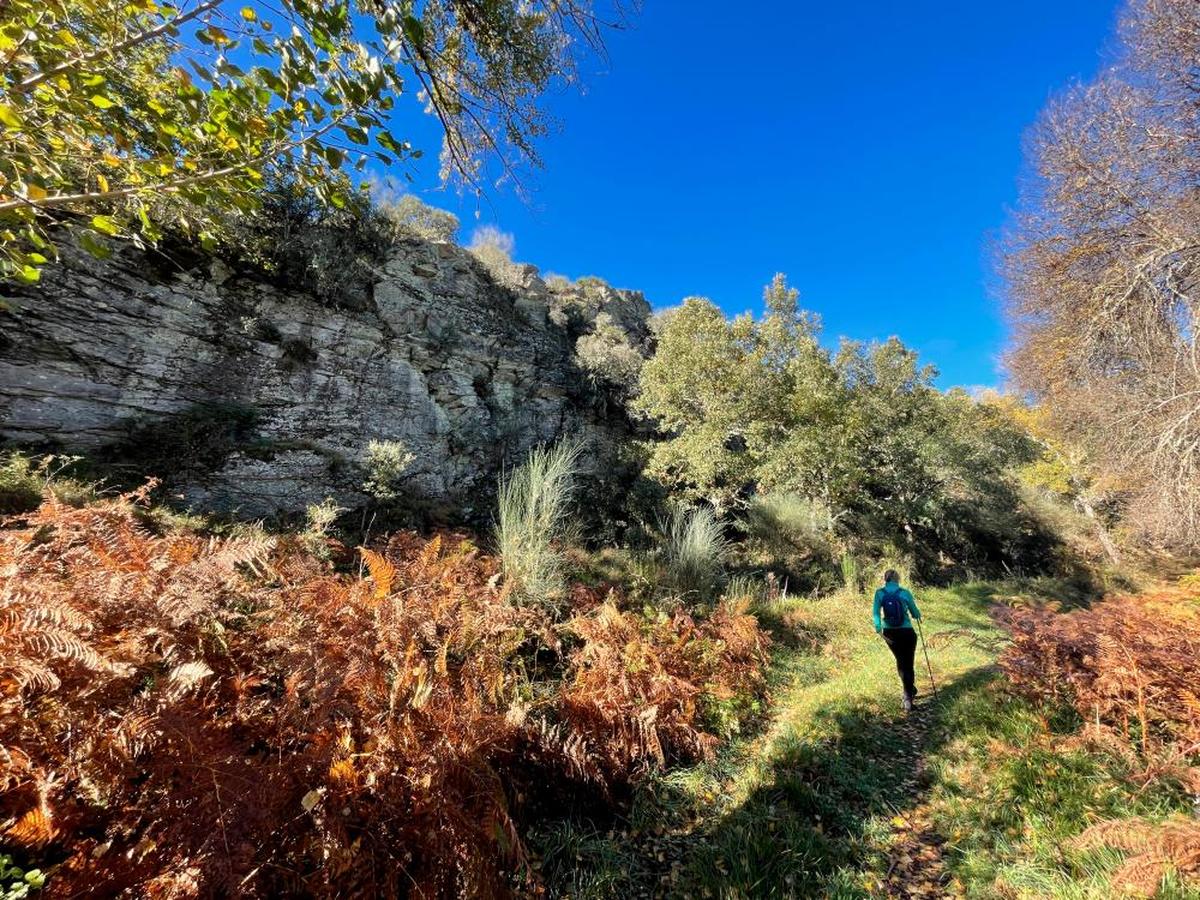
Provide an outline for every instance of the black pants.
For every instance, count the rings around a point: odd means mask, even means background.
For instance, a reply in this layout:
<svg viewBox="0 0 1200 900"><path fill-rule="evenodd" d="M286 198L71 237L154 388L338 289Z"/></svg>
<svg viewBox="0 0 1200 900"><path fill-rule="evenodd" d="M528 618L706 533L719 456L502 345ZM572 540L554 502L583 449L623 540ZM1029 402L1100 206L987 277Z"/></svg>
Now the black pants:
<svg viewBox="0 0 1200 900"><path fill-rule="evenodd" d="M917 645L917 635L914 628L884 628L881 634L895 658L898 672L902 681L905 694L910 697L915 697L915 674L914 669L915 653Z"/></svg>

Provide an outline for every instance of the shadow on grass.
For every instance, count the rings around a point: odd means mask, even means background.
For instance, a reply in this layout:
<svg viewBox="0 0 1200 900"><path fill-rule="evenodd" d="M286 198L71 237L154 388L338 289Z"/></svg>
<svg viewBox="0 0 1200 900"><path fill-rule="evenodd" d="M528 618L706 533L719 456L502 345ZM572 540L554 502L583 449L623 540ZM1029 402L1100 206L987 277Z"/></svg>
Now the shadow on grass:
<svg viewBox="0 0 1200 900"><path fill-rule="evenodd" d="M795 607L766 603L755 605L752 610L762 629L777 646L793 651L816 653L829 639L829 633L827 629L813 623L800 621L788 614Z"/></svg>
<svg viewBox="0 0 1200 900"><path fill-rule="evenodd" d="M948 714L960 698L985 688L998 674L987 665L970 671L941 688L937 703L926 696L911 717L882 711L878 703L851 697L833 700L815 712L804 732L774 738L765 758L745 758L745 749L726 754L701 769L665 773L642 791L627 818L600 826L569 826L550 855L559 877L551 879L551 896L588 897L634 896L740 898L873 896L864 876L888 868L880 850L892 817L916 804L926 788L918 774L920 760L952 740ZM765 611L757 611L764 626L781 645L796 650L778 655L773 674L782 681L821 682L825 660L817 651L829 635L797 639L792 621ZM991 630L990 611L1002 592L982 582L950 588L956 602L939 604L938 630L982 634ZM758 786L736 807L721 803L720 795L748 772Z"/></svg>
<svg viewBox="0 0 1200 900"><path fill-rule="evenodd" d="M778 744L761 785L741 805L693 835L678 849L683 868L673 883L668 872L662 896L756 897L869 896L860 875L881 835L872 830L917 802L925 787L918 776L919 758L941 747L951 737L941 717L959 696L980 689L997 675L990 667L972 671L941 690L936 704L927 698L910 719L879 714L878 707L833 705L817 712L817 726L833 736L812 742L801 735Z"/></svg>
<svg viewBox="0 0 1200 900"><path fill-rule="evenodd" d="M761 898L824 897L845 898L874 896L864 874L886 870L888 864L880 852L891 818L916 805L927 787L919 774L919 761L953 738L944 718L959 698L983 688L998 675L992 667L980 667L941 689L937 703L926 697L911 716L881 714L877 705L862 703L831 704L815 713L812 727L823 739L804 734L777 739L769 756L757 764L757 786L741 804L715 815L684 781L665 777L640 798L624 827L573 824L557 829L549 858L550 896L574 897ZM724 771L717 761L712 787L718 791L736 773L733 765Z"/></svg>

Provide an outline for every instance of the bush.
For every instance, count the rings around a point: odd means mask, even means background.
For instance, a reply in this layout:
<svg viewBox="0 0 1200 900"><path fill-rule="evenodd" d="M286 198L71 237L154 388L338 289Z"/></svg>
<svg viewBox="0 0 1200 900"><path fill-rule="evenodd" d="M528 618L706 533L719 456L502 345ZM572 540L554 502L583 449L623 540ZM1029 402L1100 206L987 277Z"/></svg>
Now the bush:
<svg viewBox="0 0 1200 900"><path fill-rule="evenodd" d="M515 264L512 257L515 247L513 236L493 226L485 226L475 230L468 249L491 274L498 284L511 286L515 284Z"/></svg>
<svg viewBox="0 0 1200 900"><path fill-rule="evenodd" d="M535 449L524 464L502 479L499 486L498 517L495 536L506 582L510 584L514 599L519 603L530 603L553 607L561 603L565 593L565 578L562 558L554 543L565 536L576 485L581 447L576 443L562 442L550 448L542 447Z"/></svg>
<svg viewBox="0 0 1200 900"><path fill-rule="evenodd" d="M368 443L364 464L368 476L363 484L363 490L380 501L388 501L396 499L400 494L400 485L415 457L402 441L372 440Z"/></svg>
<svg viewBox="0 0 1200 900"><path fill-rule="evenodd" d="M45 485L45 480L39 470L39 466L27 455L20 453L12 453L0 459L0 513L8 513L25 511L36 507L40 502Z"/></svg>
<svg viewBox="0 0 1200 900"><path fill-rule="evenodd" d="M460 226L459 219L450 212L433 207L414 195L405 193L393 200L386 197L376 202L379 213L401 232L434 242L453 243Z"/></svg>
<svg viewBox="0 0 1200 900"><path fill-rule="evenodd" d="M38 506L47 491L53 493L60 501L75 505L85 502L95 496L95 487L67 476L67 472L79 461L80 457L65 457L50 455L35 457L20 452L0 453L0 515L30 511Z"/></svg>
<svg viewBox="0 0 1200 900"><path fill-rule="evenodd" d="M305 549L317 558L326 559L330 557L332 547L341 545L330 537L330 533L339 517L349 511L345 508L338 506L332 498L327 498L320 503L307 505L304 530L298 536Z"/></svg>
<svg viewBox="0 0 1200 900"><path fill-rule="evenodd" d="M724 526L709 508L684 509L677 506L663 526L664 542L659 551L659 557L663 564L663 585L679 598L709 602L718 593L724 574L724 566L730 547L724 535Z"/></svg>
<svg viewBox="0 0 1200 900"><path fill-rule="evenodd" d="M615 390L620 397L628 397L635 389L641 369L645 361L643 356L629 341L628 335L614 323L610 315L602 312L597 315L592 331L580 337L576 342L575 355L576 363L594 384L607 386Z"/></svg>

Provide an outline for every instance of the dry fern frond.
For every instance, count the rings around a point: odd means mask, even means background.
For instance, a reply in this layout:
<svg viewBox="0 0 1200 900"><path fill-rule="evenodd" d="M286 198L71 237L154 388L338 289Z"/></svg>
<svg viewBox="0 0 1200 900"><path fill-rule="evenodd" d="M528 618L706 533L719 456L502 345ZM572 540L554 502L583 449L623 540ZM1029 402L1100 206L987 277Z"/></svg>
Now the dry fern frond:
<svg viewBox="0 0 1200 900"><path fill-rule="evenodd" d="M53 841L57 833L50 810L43 799L39 804L26 811L17 821L4 832L5 839L20 847L31 848L43 847Z"/></svg>
<svg viewBox="0 0 1200 900"><path fill-rule="evenodd" d="M1137 736L1140 752L1149 758L1159 748L1180 748L1200 744L1200 709L1195 686L1200 683L1200 621L1193 616L1173 614L1154 598L1128 597L1103 602L1091 608L1060 615L1042 611L1012 611L1007 618L1013 640L1000 661L1017 690L1034 699L1070 702L1093 729L1106 728L1126 741Z"/></svg>
<svg viewBox="0 0 1200 900"><path fill-rule="evenodd" d="M257 530L231 539L147 531L133 506L147 496L141 493L71 508L50 498L13 528L0 526L0 804L20 813L0 839L36 849L52 843L65 862L55 870L54 887L65 895L103 889L132 896L412 896L419 886L429 896L502 896L526 861L517 798L579 790L606 801L616 786L665 761L708 755L718 740L700 725L699 698L761 692L765 637L742 607L723 608L701 622L682 614L652 624L578 590L577 646L564 666L563 690L529 710L523 704L523 674L562 649L545 614L513 605L497 587L500 565L461 535L398 534L362 553L367 577L336 574L294 538L272 539Z"/></svg>
<svg viewBox="0 0 1200 900"><path fill-rule="evenodd" d="M1073 841L1074 849L1083 850L1106 847L1125 851L1132 854L1113 876L1113 884L1124 890L1146 896L1153 896L1167 871L1173 870L1185 877L1200 877L1200 820L1171 819L1160 823L1135 818L1102 822L1088 828Z"/></svg>

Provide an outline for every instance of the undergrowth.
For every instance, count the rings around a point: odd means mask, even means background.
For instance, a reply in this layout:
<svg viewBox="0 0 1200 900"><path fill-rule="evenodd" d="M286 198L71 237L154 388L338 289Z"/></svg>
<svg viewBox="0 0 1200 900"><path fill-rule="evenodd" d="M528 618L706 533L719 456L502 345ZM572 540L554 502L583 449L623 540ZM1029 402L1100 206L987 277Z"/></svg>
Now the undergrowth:
<svg viewBox="0 0 1200 900"><path fill-rule="evenodd" d="M532 824L570 808L609 809L666 762L693 762L713 755L720 731L706 714L708 700L760 696L764 636L743 608L723 607L708 615L642 616L578 584L569 591L567 623L558 626L543 607L515 603L499 562L462 535L398 533L355 552L307 534L271 536L253 527L219 538L149 514L146 490L71 507L48 492L36 510L5 520L0 541L0 841L45 875L49 897L84 892L154 897L243 896L494 896L539 888L539 870L529 862L526 836Z"/></svg>

